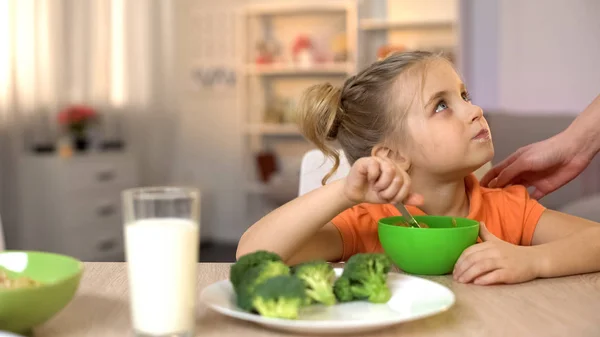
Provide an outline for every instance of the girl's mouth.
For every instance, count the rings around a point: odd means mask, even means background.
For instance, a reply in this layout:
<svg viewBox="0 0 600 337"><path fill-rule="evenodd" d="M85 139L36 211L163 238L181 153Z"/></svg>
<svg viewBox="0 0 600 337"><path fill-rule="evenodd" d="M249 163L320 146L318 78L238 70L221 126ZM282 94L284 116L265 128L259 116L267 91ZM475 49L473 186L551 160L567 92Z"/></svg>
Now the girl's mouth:
<svg viewBox="0 0 600 337"><path fill-rule="evenodd" d="M485 140L490 139L490 134L488 130L484 128L471 139L476 140Z"/></svg>

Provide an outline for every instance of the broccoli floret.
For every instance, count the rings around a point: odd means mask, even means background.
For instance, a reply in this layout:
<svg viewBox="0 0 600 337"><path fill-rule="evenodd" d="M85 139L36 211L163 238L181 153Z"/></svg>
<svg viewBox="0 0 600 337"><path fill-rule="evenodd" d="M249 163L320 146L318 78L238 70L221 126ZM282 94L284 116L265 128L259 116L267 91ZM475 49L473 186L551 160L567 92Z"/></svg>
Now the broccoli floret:
<svg viewBox="0 0 600 337"><path fill-rule="evenodd" d="M383 254L378 254L370 253L368 254L357 254L351 257L347 262L340 279L346 278L348 281L338 280L336 288L336 294L340 300L342 299L347 300L349 298L347 289L349 284L349 289L352 296L353 300L367 300L374 303L386 303L391 297L391 293L386 282L388 273L391 267L391 263L388 257Z"/></svg>
<svg viewBox="0 0 600 337"><path fill-rule="evenodd" d="M309 302L315 302L327 305L331 305L335 304L336 300L333 290L333 284L335 280L335 273L333 267L323 260L316 260L297 265L293 269L293 274L304 282Z"/></svg>
<svg viewBox="0 0 600 337"><path fill-rule="evenodd" d="M252 299L254 295L256 288L261 284L273 277L283 275L289 275L290 273L289 267L281 261L269 261L261 264L250 269L244 274L244 278L241 282L236 291L237 297L237 303L239 307L247 311L253 311Z"/></svg>
<svg viewBox="0 0 600 337"><path fill-rule="evenodd" d="M353 301L354 297L351 291L350 280L346 277L342 276L335 281L333 289L336 297L339 302L346 302Z"/></svg>
<svg viewBox="0 0 600 337"><path fill-rule="evenodd" d="M259 314L266 317L292 319L297 319L300 308L306 303L306 295L303 281L294 276L284 275L274 277L269 279L257 287L252 302Z"/></svg>
<svg viewBox="0 0 600 337"><path fill-rule="evenodd" d="M231 266L230 271L230 280L233 285L233 287L237 289L244 278L247 271L254 267L266 262L273 261L282 261L281 257L274 253L266 251L257 251L252 253L247 254L239 258L235 264Z"/></svg>

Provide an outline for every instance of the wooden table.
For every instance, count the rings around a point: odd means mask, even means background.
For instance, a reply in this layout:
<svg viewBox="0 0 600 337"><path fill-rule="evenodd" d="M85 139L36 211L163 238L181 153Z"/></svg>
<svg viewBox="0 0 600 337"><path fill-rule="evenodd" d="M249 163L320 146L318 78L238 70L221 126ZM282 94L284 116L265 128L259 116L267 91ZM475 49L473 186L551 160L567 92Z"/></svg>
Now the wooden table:
<svg viewBox="0 0 600 337"><path fill-rule="evenodd" d="M431 277L430 279L451 288L457 296L457 304L448 312L422 320L399 325L368 335L373 336L460 336L600 336L600 273L579 276L535 281L519 285L484 287L454 283L450 277ZM61 313L35 331L35 337L82 337L131 336L129 315L126 267L125 263L86 263L86 271L76 297ZM197 336L242 336L246 337L281 336L286 333L266 329L260 326L222 316L200 304L198 308ZM229 264L202 263L199 267L199 291L209 284L228 277Z"/></svg>

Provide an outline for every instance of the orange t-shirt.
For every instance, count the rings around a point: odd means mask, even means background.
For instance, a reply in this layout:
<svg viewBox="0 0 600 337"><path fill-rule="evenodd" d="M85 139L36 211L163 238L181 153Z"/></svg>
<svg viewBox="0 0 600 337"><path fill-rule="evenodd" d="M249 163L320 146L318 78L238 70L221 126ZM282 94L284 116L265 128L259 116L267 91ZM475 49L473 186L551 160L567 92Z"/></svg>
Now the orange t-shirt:
<svg viewBox="0 0 600 337"><path fill-rule="evenodd" d="M468 218L479 221L483 221L490 232L502 240L518 245L530 245L537 223L545 208L535 200L530 198L526 188L522 186L512 186L502 189L490 189L481 187L474 174L464 178L470 203ZM359 253L383 252L378 236L378 220L385 217L399 216L400 212L392 204L368 204L364 203L343 211L331 221L339 231L343 241L343 250L342 261L346 260L353 255ZM426 215L423 211L416 207L407 206L408 211L413 215Z"/></svg>

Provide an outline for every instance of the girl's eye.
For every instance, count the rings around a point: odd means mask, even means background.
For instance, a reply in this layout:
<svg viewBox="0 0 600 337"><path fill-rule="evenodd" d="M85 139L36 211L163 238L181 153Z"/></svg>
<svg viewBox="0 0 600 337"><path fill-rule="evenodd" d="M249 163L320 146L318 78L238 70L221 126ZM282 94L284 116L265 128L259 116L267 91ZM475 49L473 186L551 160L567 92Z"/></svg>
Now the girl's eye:
<svg viewBox="0 0 600 337"><path fill-rule="evenodd" d="M436 107L435 111L436 113L439 112L446 110L448 107L448 106L445 101L440 101Z"/></svg>
<svg viewBox="0 0 600 337"><path fill-rule="evenodd" d="M461 94L461 95L464 100L468 102L471 102L471 98L470 94L466 91Z"/></svg>

